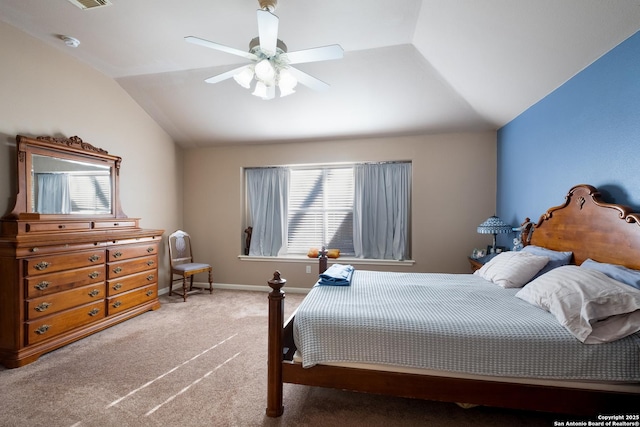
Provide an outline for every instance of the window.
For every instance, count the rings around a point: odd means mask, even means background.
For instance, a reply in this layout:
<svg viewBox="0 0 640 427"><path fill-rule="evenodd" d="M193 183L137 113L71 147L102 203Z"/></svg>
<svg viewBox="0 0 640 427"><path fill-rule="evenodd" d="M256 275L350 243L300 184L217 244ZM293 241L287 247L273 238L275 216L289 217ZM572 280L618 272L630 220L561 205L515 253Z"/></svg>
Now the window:
<svg viewBox="0 0 640 427"><path fill-rule="evenodd" d="M250 168L245 171L247 199L247 218L246 225L252 227L249 255L258 256L298 255L307 254L310 248L340 249L341 255L361 258L405 260L410 258L411 162L383 162L376 163L323 166Z"/></svg>
<svg viewBox="0 0 640 427"><path fill-rule="evenodd" d="M311 247L319 248L323 246L333 249L340 249L342 255L354 255L353 236L353 167L292 168L290 177L288 210L287 219L288 225L287 254L306 254Z"/></svg>

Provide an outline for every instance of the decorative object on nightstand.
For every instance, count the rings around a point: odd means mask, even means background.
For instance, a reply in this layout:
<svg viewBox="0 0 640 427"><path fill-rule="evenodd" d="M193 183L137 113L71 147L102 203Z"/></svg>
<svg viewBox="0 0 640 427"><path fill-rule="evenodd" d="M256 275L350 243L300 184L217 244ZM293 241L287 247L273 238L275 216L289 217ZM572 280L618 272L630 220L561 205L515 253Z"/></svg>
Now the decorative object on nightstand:
<svg viewBox="0 0 640 427"><path fill-rule="evenodd" d="M512 232L512 226L506 223L498 217L494 215L490 217L482 223L477 227L477 232L480 234L493 234L493 243L491 247L491 253L495 253L497 248L496 243L496 238L497 234L506 233Z"/></svg>
<svg viewBox="0 0 640 427"><path fill-rule="evenodd" d="M472 272L474 272L480 268L498 254L499 253L494 253L486 255L477 258L469 255L468 259Z"/></svg>

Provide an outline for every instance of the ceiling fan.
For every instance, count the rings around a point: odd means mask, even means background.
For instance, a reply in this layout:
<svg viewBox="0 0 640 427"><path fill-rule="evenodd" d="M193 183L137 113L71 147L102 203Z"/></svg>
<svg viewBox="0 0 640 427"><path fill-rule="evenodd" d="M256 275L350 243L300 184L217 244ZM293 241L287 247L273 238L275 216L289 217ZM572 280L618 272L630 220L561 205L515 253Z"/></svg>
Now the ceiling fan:
<svg viewBox="0 0 640 427"><path fill-rule="evenodd" d="M328 84L291 66L297 64L337 59L343 58L343 50L340 45L331 45L292 52L288 52L285 44L277 38L279 19L274 13L278 0L259 0L260 7L257 11L258 31L258 36L249 43L249 51L244 51L192 36L184 37L187 42L218 50L248 59L251 63L209 78L204 81L210 83L217 83L233 77L237 83L248 89L255 83L253 94L267 100L274 98L278 86L281 98L295 92L294 88L300 83L312 89L320 91L328 89Z"/></svg>

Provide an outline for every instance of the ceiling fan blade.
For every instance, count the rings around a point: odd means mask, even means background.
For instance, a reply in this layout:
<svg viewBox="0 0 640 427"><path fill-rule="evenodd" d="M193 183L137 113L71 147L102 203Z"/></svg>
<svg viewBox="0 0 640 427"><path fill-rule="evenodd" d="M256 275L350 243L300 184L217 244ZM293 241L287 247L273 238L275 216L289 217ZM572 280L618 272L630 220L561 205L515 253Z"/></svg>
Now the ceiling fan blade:
<svg viewBox="0 0 640 427"><path fill-rule="evenodd" d="M325 91L329 89L330 85L316 78L293 67L289 67L287 68L296 79L300 83L314 90L319 91Z"/></svg>
<svg viewBox="0 0 640 427"><path fill-rule="evenodd" d="M297 51L286 53L290 64L296 64L321 61L339 59L343 58L344 52L340 45L330 45L321 47L313 48Z"/></svg>
<svg viewBox="0 0 640 427"><path fill-rule="evenodd" d="M206 79L205 82L209 83L214 84L233 77L237 74L241 72L243 69L251 67L251 63L246 65L242 66L223 73Z"/></svg>
<svg viewBox="0 0 640 427"><path fill-rule="evenodd" d="M250 60L257 60L257 56L255 54L230 47L220 44L196 37L192 36L188 36L184 38L187 42L203 46L209 48L221 51L235 55L243 57Z"/></svg>
<svg viewBox="0 0 640 427"><path fill-rule="evenodd" d="M259 10L257 12L258 28L260 48L264 51L274 54L276 53L279 18L267 10Z"/></svg>

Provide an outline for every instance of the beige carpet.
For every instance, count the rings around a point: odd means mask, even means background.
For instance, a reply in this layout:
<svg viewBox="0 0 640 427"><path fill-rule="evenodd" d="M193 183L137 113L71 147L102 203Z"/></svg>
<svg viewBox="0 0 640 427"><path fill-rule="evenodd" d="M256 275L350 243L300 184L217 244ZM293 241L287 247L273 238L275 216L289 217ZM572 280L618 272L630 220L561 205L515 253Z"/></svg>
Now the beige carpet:
<svg viewBox="0 0 640 427"><path fill-rule="evenodd" d="M285 384L285 414L278 419L265 417L266 389L267 293L259 292L214 290L214 294L202 293L191 295L185 304L180 297L161 297L163 305L159 311L150 312L43 356L34 363L18 369L0 369L0 426L26 426L333 426L552 426L554 420L566 420L564 416L486 408L463 409L453 404L387 397ZM285 306L288 315L302 299L303 295L287 294Z"/></svg>

